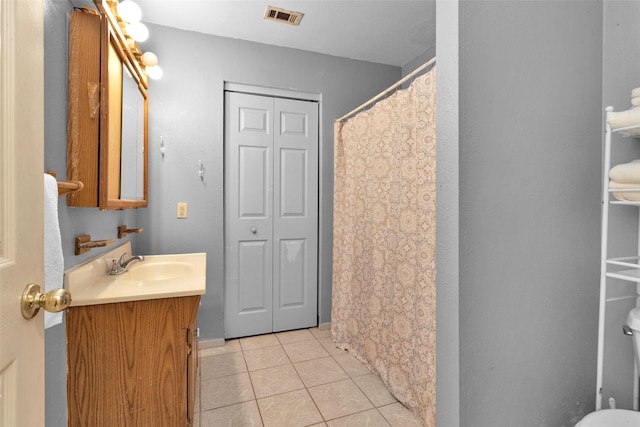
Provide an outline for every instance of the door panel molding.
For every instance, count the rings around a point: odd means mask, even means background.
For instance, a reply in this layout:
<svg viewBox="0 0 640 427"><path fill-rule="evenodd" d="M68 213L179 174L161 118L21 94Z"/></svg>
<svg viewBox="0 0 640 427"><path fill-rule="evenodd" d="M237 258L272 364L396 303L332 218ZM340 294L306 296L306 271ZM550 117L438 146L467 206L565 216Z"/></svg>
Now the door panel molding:
<svg viewBox="0 0 640 427"><path fill-rule="evenodd" d="M241 108L239 112L240 113L239 128L239 132L251 132L249 131L264 133L269 133L269 129L270 119L268 110Z"/></svg>
<svg viewBox="0 0 640 427"><path fill-rule="evenodd" d="M307 184L306 180L307 172L307 154L305 150L295 149L280 149L280 178L281 184L279 196L280 200L279 209L280 207L279 217L303 217L306 215L307 195L305 191ZM286 179L290 177L302 177L302 179Z"/></svg>
<svg viewBox="0 0 640 427"><path fill-rule="evenodd" d="M291 112L287 112L283 111L280 112L281 134L284 135L290 135L308 137L308 122L309 118L307 114L302 114Z"/></svg>
<svg viewBox="0 0 640 427"><path fill-rule="evenodd" d="M238 173L238 184L240 191L238 199L239 203L238 210L238 216L242 218L250 218L261 217L265 218L268 216L269 200L268 188L259 182L266 183L270 169L269 164L269 149L265 147L239 146Z"/></svg>
<svg viewBox="0 0 640 427"><path fill-rule="evenodd" d="M241 292L238 295L238 314L253 312L264 312L271 309L271 294L270 284L264 280L270 272L261 267L266 266L270 259L268 255L267 244L267 240L259 241L239 242L238 280L238 285L240 289L244 289L243 283L259 283L262 285L252 287L257 290L262 290L262 293L251 293L249 294Z"/></svg>
<svg viewBox="0 0 640 427"><path fill-rule="evenodd" d="M305 292L306 288L302 286L296 286L296 284L304 282L307 268L306 263L306 239L280 239L280 254L279 271L281 287L285 292L280 292L278 303L279 309L299 307L303 306L306 298Z"/></svg>

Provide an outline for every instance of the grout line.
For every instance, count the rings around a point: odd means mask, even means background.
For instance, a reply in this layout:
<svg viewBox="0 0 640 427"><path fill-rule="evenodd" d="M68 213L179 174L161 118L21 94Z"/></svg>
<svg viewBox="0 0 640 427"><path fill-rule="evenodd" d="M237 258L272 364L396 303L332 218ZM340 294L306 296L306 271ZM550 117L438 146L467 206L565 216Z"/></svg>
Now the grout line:
<svg viewBox="0 0 640 427"><path fill-rule="evenodd" d="M379 411L378 412L378 408L374 406L374 407L349 414L342 416L334 418L329 419L331 420L327 420L324 422L330 421L334 421L347 418L348 417L358 414L374 410L391 426L390 421L385 418L383 414Z"/></svg>
<svg viewBox="0 0 640 427"><path fill-rule="evenodd" d="M324 423L325 423L326 425L327 421L324 415L318 406L317 402L315 400L309 390L309 388L304 381L298 370L293 362L290 360L294 370L300 379L303 385L305 391L311 400L318 413L321 417ZM311 334L316 341L321 345L317 339L313 334ZM310 360L314 360L316 359L312 359ZM302 362L298 362L296 363L300 363Z"/></svg>
<svg viewBox="0 0 640 427"><path fill-rule="evenodd" d="M264 427L265 422L263 418L262 412L258 403L258 400L255 388L251 374L249 370L248 364L246 360L244 347L242 346L242 342L239 342L241 353L247 372L252 389L254 398L253 401L258 411L259 417L260 417L260 421Z"/></svg>

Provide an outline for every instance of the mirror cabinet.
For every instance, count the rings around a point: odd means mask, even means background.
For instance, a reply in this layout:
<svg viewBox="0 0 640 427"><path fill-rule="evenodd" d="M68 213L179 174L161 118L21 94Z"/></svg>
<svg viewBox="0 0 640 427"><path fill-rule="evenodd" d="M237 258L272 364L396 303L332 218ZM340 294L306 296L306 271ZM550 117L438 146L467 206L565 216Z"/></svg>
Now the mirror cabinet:
<svg viewBox="0 0 640 427"><path fill-rule="evenodd" d="M85 186L83 191L68 195L67 202L69 206L115 209L147 207L148 181L147 177L148 113L147 77L137 58L140 49L121 32L117 16L111 8L118 3L105 0L95 0L99 13L76 10L72 11L70 23L67 178L82 181Z"/></svg>

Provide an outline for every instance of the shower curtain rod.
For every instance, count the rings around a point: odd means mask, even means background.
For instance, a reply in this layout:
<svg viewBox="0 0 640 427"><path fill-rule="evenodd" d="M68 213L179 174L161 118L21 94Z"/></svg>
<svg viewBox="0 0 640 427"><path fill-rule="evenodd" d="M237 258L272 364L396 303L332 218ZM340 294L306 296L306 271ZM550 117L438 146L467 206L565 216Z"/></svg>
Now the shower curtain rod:
<svg viewBox="0 0 640 427"><path fill-rule="evenodd" d="M338 122L342 122L350 118L357 113L364 109L368 106L374 103L396 89L396 88L412 78L436 62L436 56L416 69L412 72L379 94L364 103L350 112L341 117L335 120Z"/></svg>

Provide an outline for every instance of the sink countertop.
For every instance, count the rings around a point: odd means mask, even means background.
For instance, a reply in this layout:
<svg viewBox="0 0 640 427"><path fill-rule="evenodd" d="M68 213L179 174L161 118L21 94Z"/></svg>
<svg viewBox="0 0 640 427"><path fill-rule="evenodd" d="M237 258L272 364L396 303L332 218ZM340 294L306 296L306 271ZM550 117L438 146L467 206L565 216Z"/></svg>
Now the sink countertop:
<svg viewBox="0 0 640 427"><path fill-rule="evenodd" d="M144 256L145 261L132 263L124 274L114 276L108 275L113 259L117 260L126 251L126 258L132 257L130 242L86 262L65 271L64 278L64 286L71 294L71 306L80 306L185 296L202 295L206 290L206 253L155 255Z"/></svg>

